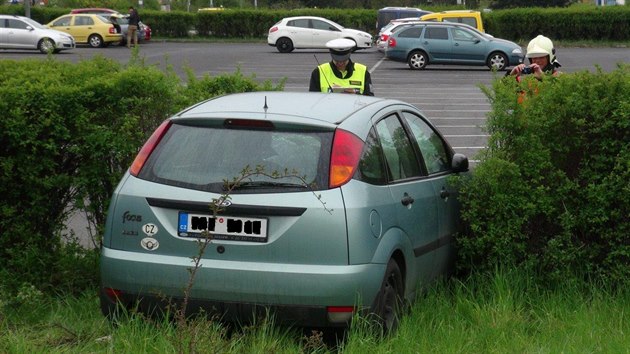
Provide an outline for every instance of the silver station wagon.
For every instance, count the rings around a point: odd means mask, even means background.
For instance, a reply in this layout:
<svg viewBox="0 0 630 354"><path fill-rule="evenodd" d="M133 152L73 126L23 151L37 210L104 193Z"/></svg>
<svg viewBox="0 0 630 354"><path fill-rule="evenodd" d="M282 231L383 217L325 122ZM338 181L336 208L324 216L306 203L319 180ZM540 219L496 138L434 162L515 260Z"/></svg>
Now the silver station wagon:
<svg viewBox="0 0 630 354"><path fill-rule="evenodd" d="M181 303L199 247L206 242L191 290L187 310L212 312L227 321L246 321L253 316L270 310L277 322L309 327L346 327L355 312L372 316L387 330L395 329L401 304L413 299L421 286L450 271L453 259L453 236L459 226L459 204L449 176L468 171L468 158L456 153L416 107L397 100L336 93L257 92L228 95L204 101L179 113L162 123L149 139L114 192L108 216L101 257L101 309L106 316L114 316L119 306L136 307L143 312L162 311L165 305ZM218 203L220 211L210 206Z"/></svg>

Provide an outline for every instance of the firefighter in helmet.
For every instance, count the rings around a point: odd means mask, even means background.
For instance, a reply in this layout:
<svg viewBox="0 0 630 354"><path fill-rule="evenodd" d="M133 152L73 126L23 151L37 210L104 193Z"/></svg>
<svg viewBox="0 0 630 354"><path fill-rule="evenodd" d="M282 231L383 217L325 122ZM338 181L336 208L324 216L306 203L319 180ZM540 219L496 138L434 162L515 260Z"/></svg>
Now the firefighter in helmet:
<svg viewBox="0 0 630 354"><path fill-rule="evenodd" d="M520 82L520 76L530 74L534 75L537 79L541 80L544 74L558 75L559 73L558 68L561 66L555 55L555 49L551 40L543 35L538 35L528 43L526 56L529 60L530 65L523 64L519 64L512 69L509 74L517 77Z"/></svg>

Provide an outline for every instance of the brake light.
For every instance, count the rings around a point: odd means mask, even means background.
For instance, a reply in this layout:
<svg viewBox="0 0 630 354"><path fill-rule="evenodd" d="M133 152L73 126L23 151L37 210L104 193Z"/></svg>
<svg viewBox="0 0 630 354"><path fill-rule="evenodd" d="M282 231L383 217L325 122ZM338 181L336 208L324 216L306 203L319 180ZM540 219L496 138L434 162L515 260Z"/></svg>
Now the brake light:
<svg viewBox="0 0 630 354"><path fill-rule="evenodd" d="M381 41L385 42L386 41L387 41L389 37L390 36L386 34L382 34L381 37Z"/></svg>
<svg viewBox="0 0 630 354"><path fill-rule="evenodd" d="M334 136L331 157L329 175L329 188L333 188L338 187L348 182L353 176L359 161L364 144L362 140L355 135L344 130L337 129Z"/></svg>
<svg viewBox="0 0 630 354"><path fill-rule="evenodd" d="M278 30L278 28L279 27L275 26L269 29L269 33L272 33Z"/></svg>
<svg viewBox="0 0 630 354"><path fill-rule="evenodd" d="M168 130L172 124L170 120L165 120L153 133L151 136L143 146L138 154L134 160L130 168L130 172L133 176L137 176L140 172L148 158L162 138Z"/></svg>
<svg viewBox="0 0 630 354"><path fill-rule="evenodd" d="M116 27L111 26L113 27L110 27L108 32L111 34L116 34L117 32L115 28Z"/></svg>
<svg viewBox="0 0 630 354"><path fill-rule="evenodd" d="M394 47L396 46L396 42L395 38L391 38L391 36L388 40L388 47Z"/></svg>

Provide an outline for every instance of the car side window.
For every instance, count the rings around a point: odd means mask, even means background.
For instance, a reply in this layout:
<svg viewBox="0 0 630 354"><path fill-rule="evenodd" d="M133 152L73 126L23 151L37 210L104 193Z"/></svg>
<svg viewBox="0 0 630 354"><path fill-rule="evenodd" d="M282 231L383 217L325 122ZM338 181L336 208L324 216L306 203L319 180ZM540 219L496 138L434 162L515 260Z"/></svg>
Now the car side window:
<svg viewBox="0 0 630 354"><path fill-rule="evenodd" d="M475 28L477 28L477 22L475 18L467 17L463 17L465 18L461 18L461 23L463 23L471 26Z"/></svg>
<svg viewBox="0 0 630 354"><path fill-rule="evenodd" d="M400 38L420 38L420 36L422 32L422 27L412 27L405 29L401 30L400 34L397 36Z"/></svg>
<svg viewBox="0 0 630 354"><path fill-rule="evenodd" d="M439 27L427 27L424 35L425 39L433 39L444 40L448 40L448 30L447 28Z"/></svg>
<svg viewBox="0 0 630 354"><path fill-rule="evenodd" d="M326 22L318 20L312 20L312 25L313 29L329 31L339 31L339 30L330 24Z"/></svg>
<svg viewBox="0 0 630 354"><path fill-rule="evenodd" d="M93 19L91 17L85 16L77 16L75 19L75 25L78 26L82 26L93 25L94 23Z"/></svg>
<svg viewBox="0 0 630 354"><path fill-rule="evenodd" d="M295 20L292 20L287 22L287 26L292 27L309 28L309 23L308 19L299 19Z"/></svg>
<svg viewBox="0 0 630 354"><path fill-rule="evenodd" d="M17 29L21 29L25 30L27 28L28 24L22 21L11 19L9 19L8 22L8 28Z"/></svg>
<svg viewBox="0 0 630 354"><path fill-rule="evenodd" d="M458 28L451 28L453 37L454 40L463 41L474 41L476 38L473 34L468 31Z"/></svg>
<svg viewBox="0 0 630 354"><path fill-rule="evenodd" d="M421 175L421 171L411 143L403 127L396 114L393 114L376 123L376 129L383 151L388 172L392 181L405 179Z"/></svg>
<svg viewBox="0 0 630 354"><path fill-rule="evenodd" d="M53 26L70 26L71 21L71 17L63 17L53 23Z"/></svg>
<svg viewBox="0 0 630 354"><path fill-rule="evenodd" d="M449 153L443 140L422 118L410 112L403 112L404 117L409 126L413 136L422 154L427 170L429 174L439 173L450 169L449 163L450 159Z"/></svg>
<svg viewBox="0 0 630 354"><path fill-rule="evenodd" d="M358 179L367 183L379 185L385 184L387 181L387 175L384 167L385 165L384 160L383 151L379 142L376 131L372 128L366 140L359 164L359 174Z"/></svg>

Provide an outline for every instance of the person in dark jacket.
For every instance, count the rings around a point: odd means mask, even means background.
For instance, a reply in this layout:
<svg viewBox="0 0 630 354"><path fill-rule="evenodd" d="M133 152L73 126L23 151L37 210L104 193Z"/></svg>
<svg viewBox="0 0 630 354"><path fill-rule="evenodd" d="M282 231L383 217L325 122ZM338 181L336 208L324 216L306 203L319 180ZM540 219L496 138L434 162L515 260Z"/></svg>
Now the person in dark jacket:
<svg viewBox="0 0 630 354"><path fill-rule="evenodd" d="M127 35L127 46L131 49L132 39L135 47L138 45L138 40L137 33L139 26L140 19L137 11L132 5L129 8L128 28Z"/></svg>

